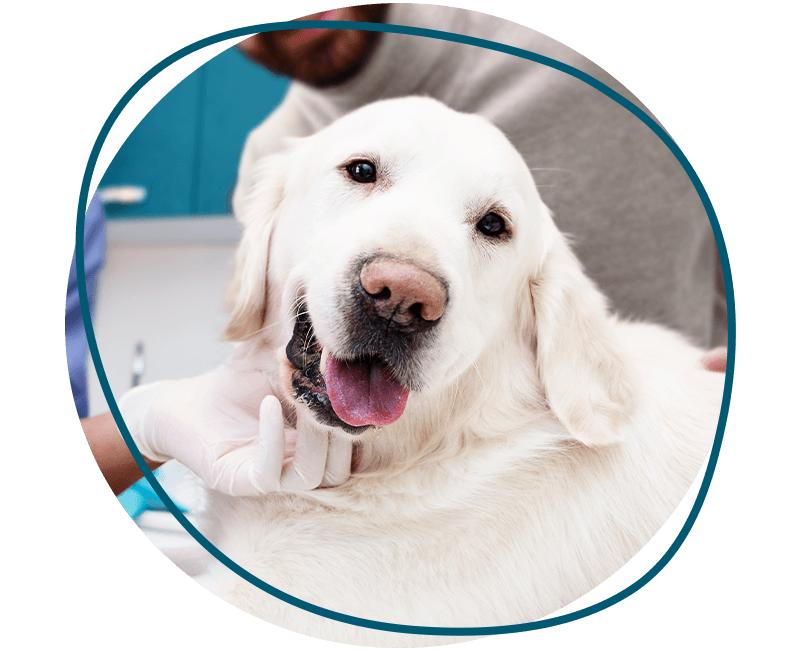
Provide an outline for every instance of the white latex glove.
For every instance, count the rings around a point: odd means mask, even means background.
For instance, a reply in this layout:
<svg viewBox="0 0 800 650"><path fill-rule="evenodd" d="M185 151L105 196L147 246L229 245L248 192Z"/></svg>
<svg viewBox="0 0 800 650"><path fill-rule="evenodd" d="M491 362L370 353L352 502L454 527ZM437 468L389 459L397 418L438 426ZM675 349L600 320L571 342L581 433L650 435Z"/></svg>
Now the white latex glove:
<svg viewBox="0 0 800 650"><path fill-rule="evenodd" d="M141 454L154 462L176 459L202 478L210 487L233 496L251 496L285 490L307 490L341 484L350 476L352 445L350 441L309 426L303 426L297 431L285 427L280 404L273 394L265 372L253 368L240 369L237 364L230 362L213 371L194 378L156 382L131 389L117 402L125 422Z"/></svg>

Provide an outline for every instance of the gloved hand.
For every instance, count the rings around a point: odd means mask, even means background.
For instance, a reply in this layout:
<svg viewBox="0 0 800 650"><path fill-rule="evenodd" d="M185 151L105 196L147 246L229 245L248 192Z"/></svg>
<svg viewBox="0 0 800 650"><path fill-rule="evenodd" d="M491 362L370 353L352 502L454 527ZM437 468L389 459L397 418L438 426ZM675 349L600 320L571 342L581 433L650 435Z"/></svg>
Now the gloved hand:
<svg viewBox="0 0 800 650"><path fill-rule="evenodd" d="M131 389L119 401L120 410L139 451L148 459L161 462L174 458L198 475L212 488L233 496L251 496L285 490L305 490L341 484L350 476L352 444L348 439L332 436L313 426L302 426L297 430L285 428L280 404L265 372L237 359L233 359L211 372L189 379L161 381Z"/></svg>

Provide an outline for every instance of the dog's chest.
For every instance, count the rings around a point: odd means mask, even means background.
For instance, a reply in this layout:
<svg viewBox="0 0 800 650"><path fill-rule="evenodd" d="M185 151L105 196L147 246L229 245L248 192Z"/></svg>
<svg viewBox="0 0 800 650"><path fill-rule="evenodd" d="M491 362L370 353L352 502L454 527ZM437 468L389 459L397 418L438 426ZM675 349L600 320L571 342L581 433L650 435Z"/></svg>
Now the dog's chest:
<svg viewBox="0 0 800 650"><path fill-rule="evenodd" d="M491 480L479 481L455 494L446 481L438 482L443 493L384 493L359 496L348 490L330 491L325 499L279 496L236 503L225 511L218 530L225 531L218 547L248 571L277 588L312 603L355 616L428 625L475 625L476 615L483 624L502 624L546 615L606 577L637 550L648 530L625 530L626 513L615 513L605 504L587 527L585 495L565 488L572 478L562 467L556 474L536 475L522 467ZM602 553L610 547L617 549L612 557ZM274 608L276 603L264 603L259 607Z"/></svg>

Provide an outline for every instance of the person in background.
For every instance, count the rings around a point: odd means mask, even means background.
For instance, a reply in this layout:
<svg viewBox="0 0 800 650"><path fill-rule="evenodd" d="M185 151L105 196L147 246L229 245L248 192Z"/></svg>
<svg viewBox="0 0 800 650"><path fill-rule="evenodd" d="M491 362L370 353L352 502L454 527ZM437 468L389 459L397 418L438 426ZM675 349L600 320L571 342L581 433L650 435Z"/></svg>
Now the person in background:
<svg viewBox="0 0 800 650"><path fill-rule="evenodd" d="M690 179L671 151L649 127L627 109L588 84L552 67L484 48L420 36L339 29L297 29L256 34L237 45L245 55L276 73L294 78L283 102L248 138L241 159L233 210L249 191L254 162L280 149L285 138L311 135L339 117L375 100L412 95L432 96L455 110L483 115L503 131L531 168L540 192L562 232L567 233L587 272L610 300L613 309L623 317L651 321L678 330L702 348L727 344L727 315L724 286L715 239L706 211ZM598 66L571 49L527 27L484 14L461 9L421 4L390 4L340 8L309 16L303 19L378 22L444 31L501 43L549 57L591 75L649 114L646 108L628 90Z"/></svg>

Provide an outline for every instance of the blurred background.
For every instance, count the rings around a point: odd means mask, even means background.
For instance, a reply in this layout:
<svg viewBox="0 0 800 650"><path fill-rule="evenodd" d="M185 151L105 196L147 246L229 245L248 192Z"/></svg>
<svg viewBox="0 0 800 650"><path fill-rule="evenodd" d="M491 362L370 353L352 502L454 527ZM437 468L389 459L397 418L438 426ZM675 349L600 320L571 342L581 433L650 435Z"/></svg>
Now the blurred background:
<svg viewBox="0 0 800 650"><path fill-rule="evenodd" d="M130 218L157 219L165 217L230 214L229 198L235 183L238 161L247 133L264 119L281 101L288 87L289 78L276 76L265 68L251 62L234 47L218 55L186 78L164 97L140 123L114 158L98 187L105 189L120 186L141 186L147 191L147 198L139 203L122 205L109 201L104 205L107 218L117 220Z"/></svg>

